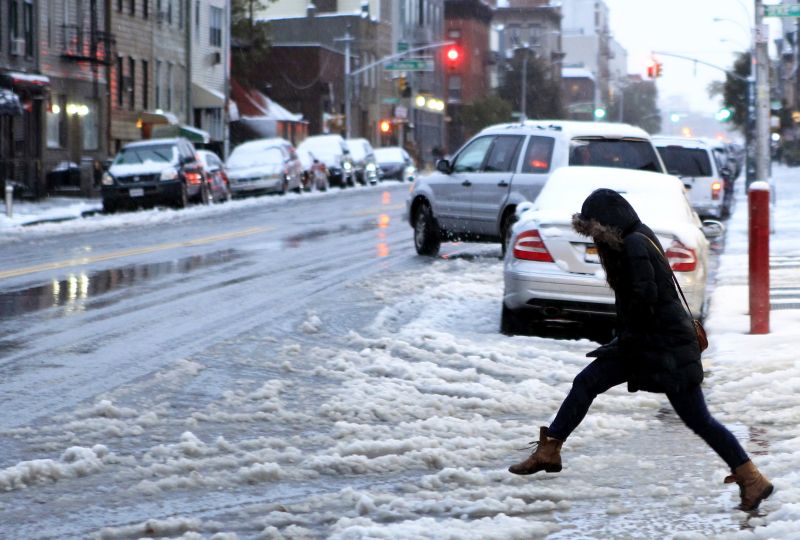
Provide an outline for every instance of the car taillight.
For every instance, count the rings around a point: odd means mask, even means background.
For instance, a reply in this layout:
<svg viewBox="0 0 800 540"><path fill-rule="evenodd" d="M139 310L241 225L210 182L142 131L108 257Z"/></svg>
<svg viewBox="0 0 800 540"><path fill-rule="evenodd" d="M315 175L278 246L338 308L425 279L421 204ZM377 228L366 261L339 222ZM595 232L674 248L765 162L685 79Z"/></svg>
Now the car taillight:
<svg viewBox="0 0 800 540"><path fill-rule="evenodd" d="M695 270L697 263L697 259L695 250L687 247L678 241L675 240L666 251L666 256L673 271L680 272L687 272Z"/></svg>
<svg viewBox="0 0 800 540"><path fill-rule="evenodd" d="M513 256L518 259L542 262L554 262L541 237L538 230L530 230L522 233L517 237L513 249Z"/></svg>
<svg viewBox="0 0 800 540"><path fill-rule="evenodd" d="M718 181L714 181L711 186L712 198L714 200L719 200L721 193L722 187L722 183Z"/></svg>
<svg viewBox="0 0 800 540"><path fill-rule="evenodd" d="M186 178L188 183L191 184L200 184L202 180L202 176L200 173L196 172L186 172Z"/></svg>

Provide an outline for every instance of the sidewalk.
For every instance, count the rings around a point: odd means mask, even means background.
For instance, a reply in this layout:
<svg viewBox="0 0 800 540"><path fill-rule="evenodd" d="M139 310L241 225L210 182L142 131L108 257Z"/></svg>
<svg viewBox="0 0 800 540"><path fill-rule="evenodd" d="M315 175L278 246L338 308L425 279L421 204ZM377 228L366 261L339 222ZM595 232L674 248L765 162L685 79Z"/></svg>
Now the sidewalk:
<svg viewBox="0 0 800 540"><path fill-rule="evenodd" d="M70 220L102 211L102 203L100 199L67 197L49 197L38 201L24 201L15 199L13 202L12 217L8 218L4 199L0 205L0 230L10 227L32 225L45 222L56 222Z"/></svg>
<svg viewBox="0 0 800 540"><path fill-rule="evenodd" d="M703 359L710 372L705 384L710 405L723 423L740 423L747 427L746 449L775 485L777 491L761 506L765 517L748 520L753 531L739 533L735 538L800 538L800 364L800 209L800 170L777 165L773 169L773 190L776 195L773 232L770 239L771 269L771 314L770 334L750 335L748 275L748 210L743 178L736 182L736 207L728 224L725 252L721 257L716 286L711 298L710 314L705 323L712 344Z"/></svg>

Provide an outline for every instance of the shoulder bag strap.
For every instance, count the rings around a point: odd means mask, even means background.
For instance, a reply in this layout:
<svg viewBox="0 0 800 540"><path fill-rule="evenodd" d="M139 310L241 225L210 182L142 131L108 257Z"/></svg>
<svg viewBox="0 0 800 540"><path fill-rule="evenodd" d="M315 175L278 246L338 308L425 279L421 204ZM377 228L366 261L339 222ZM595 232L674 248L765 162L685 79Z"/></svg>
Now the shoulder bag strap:
<svg viewBox="0 0 800 540"><path fill-rule="evenodd" d="M670 271L673 281L692 319L694 319L691 309L679 284L676 277L669 264L669 263L661 249L655 243L651 238L646 235L638 232L635 234L639 234L648 240L653 246L662 258L664 258Z"/></svg>

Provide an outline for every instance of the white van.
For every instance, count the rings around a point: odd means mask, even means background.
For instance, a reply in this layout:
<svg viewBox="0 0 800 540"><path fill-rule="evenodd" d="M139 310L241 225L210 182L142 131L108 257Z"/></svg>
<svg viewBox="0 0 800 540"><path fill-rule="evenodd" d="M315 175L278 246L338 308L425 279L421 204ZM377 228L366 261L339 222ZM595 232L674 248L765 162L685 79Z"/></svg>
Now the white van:
<svg viewBox="0 0 800 540"><path fill-rule="evenodd" d="M653 141L669 173L682 179L687 190L687 195L695 211L702 217L722 218L727 214L726 201L731 201L730 197L725 196L726 185L712 148L707 142L701 139L678 137L654 136Z"/></svg>

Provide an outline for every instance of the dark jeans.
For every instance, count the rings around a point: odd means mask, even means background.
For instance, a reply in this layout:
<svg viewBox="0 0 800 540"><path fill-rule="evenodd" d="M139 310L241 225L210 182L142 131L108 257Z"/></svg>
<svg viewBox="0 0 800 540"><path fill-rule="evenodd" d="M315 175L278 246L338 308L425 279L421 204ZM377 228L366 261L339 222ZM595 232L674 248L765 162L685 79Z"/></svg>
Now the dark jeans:
<svg viewBox="0 0 800 540"><path fill-rule="evenodd" d="M614 386L627 382L627 376L623 362L614 358L604 357L595 360L580 372L574 380L572 388L562 404L554 420L548 429L548 435L564 441L582 421L595 397ZM700 385L680 393L666 393L667 397L675 411L684 423L707 443L726 463L732 470L749 460L745 451L731 432L710 415Z"/></svg>

